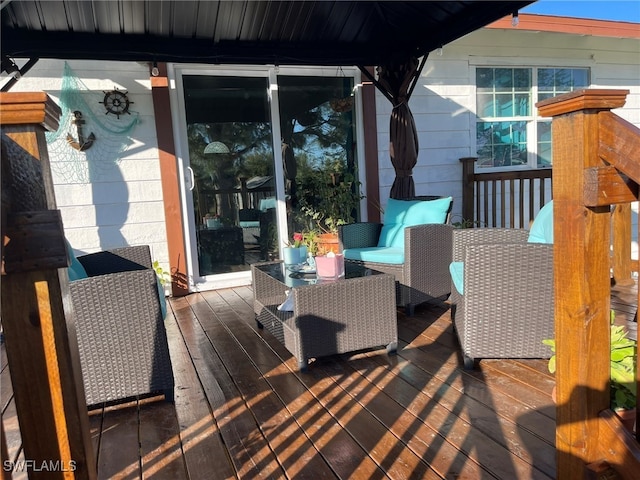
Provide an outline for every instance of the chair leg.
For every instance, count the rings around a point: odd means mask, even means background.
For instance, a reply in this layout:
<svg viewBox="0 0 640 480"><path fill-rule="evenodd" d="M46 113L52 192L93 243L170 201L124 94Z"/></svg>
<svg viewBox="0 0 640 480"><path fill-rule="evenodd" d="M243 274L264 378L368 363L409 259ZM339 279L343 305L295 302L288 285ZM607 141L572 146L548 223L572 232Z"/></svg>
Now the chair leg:
<svg viewBox="0 0 640 480"><path fill-rule="evenodd" d="M395 354L397 354L397 342L390 342L386 347L386 351L388 355Z"/></svg>
<svg viewBox="0 0 640 480"><path fill-rule="evenodd" d="M308 368L308 362L306 359L298 362L299 371L302 372L307 372Z"/></svg>
<svg viewBox="0 0 640 480"><path fill-rule="evenodd" d="M464 353L462 354L463 358L463 366L465 370L473 370L474 368L475 362L474 358L470 357Z"/></svg>
<svg viewBox="0 0 640 480"><path fill-rule="evenodd" d="M165 399L166 402L170 403L174 403L174 390L173 388L171 389L166 389L163 391Z"/></svg>

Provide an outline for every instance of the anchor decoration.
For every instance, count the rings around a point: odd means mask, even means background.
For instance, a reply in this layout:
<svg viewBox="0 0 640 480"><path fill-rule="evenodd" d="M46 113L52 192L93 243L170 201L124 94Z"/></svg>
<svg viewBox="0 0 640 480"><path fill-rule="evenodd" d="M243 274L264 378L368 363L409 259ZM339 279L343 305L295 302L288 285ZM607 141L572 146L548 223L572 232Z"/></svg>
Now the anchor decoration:
<svg viewBox="0 0 640 480"><path fill-rule="evenodd" d="M80 111L77 110L73 112L74 118L71 122L76 126L78 138L77 142L72 136L68 133L66 139L70 146L79 151L85 151L89 149L93 144L96 139L95 135L91 132L86 139L84 138L83 129L82 125L86 123L83 119Z"/></svg>

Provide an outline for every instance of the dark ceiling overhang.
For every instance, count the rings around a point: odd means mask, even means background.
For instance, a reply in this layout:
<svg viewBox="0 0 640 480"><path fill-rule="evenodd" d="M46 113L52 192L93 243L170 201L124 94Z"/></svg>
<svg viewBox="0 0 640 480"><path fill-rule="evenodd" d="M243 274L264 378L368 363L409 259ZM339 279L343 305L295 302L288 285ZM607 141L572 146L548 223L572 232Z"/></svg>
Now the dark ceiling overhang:
<svg viewBox="0 0 640 480"><path fill-rule="evenodd" d="M221 64L336 65L376 66L395 58L418 57L522 8L534 1L309 1L235 0L231 1L131 0L58 1L54 0L3 0L1 14L1 47L3 57L113 60Z"/></svg>

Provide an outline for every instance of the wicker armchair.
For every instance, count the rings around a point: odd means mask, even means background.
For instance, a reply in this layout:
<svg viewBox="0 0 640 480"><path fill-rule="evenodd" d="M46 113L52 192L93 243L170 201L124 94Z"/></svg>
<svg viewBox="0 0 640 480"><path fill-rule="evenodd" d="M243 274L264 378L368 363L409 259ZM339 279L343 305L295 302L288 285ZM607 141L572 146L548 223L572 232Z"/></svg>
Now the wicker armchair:
<svg viewBox="0 0 640 480"><path fill-rule="evenodd" d="M406 227L404 231L404 263L386 263L345 259L345 261L361 265L367 268L394 275L396 280L396 300L398 305L405 307L406 315L413 315L415 306L425 302L446 298L450 293L451 280L449 270L451 260L452 236L453 227L449 223L450 205L445 224L425 224ZM339 227L340 250L351 249L368 248L377 246L382 229L382 223L366 222L359 222ZM410 200L434 200L442 197L417 197Z"/></svg>
<svg viewBox="0 0 640 480"><path fill-rule="evenodd" d="M452 316L454 325L461 347L464 367L471 370L474 365L474 360L482 358L549 358L552 354L549 347L542 343L543 339L554 338L553 244L527 243L529 232L521 229L475 228L471 229L456 229L453 233L453 262L463 262L463 293L458 290L454 281L451 290Z"/></svg>
<svg viewBox="0 0 640 480"><path fill-rule="evenodd" d="M77 257L88 276L69 282L87 406L157 392L163 392L166 400L173 401L174 382L156 274L152 268L149 246L137 246L104 251Z"/></svg>

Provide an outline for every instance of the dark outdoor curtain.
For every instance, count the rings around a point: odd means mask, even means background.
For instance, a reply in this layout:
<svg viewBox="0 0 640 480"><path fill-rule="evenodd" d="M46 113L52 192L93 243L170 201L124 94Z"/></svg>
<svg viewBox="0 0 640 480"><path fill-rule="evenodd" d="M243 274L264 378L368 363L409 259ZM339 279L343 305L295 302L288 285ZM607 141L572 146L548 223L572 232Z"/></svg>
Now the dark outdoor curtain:
<svg viewBox="0 0 640 480"><path fill-rule="evenodd" d="M419 146L414 118L408 105L413 80L418 74L418 58L412 57L404 61L392 61L382 66L377 67L378 78L377 85L390 100L394 104L390 120L390 152L391 162L395 170L396 176L390 192L390 198L398 199L407 198L415 196L415 188L412 176L412 171L417 162Z"/></svg>

